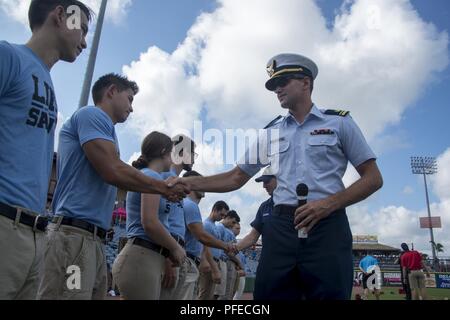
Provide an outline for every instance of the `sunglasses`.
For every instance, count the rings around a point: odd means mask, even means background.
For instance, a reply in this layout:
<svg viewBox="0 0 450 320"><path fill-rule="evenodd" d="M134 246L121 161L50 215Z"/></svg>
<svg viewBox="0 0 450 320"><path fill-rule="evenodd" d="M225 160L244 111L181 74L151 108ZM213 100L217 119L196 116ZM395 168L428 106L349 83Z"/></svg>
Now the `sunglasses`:
<svg viewBox="0 0 450 320"><path fill-rule="evenodd" d="M275 91L277 87L283 88L293 79L304 79L304 77L298 76L284 76L286 77L281 77L274 79L272 88L274 89L270 91Z"/></svg>

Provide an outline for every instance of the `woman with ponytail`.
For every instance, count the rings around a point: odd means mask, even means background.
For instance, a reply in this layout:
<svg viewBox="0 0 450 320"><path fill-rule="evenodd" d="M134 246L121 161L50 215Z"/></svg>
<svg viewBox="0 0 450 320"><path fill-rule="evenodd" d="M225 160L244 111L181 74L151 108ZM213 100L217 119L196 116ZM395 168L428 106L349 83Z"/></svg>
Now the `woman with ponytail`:
<svg viewBox="0 0 450 320"><path fill-rule="evenodd" d="M160 195L148 194L143 194L136 192L127 192L127 243L116 259L112 268L113 276L121 294L122 299L131 300L159 300L161 290L161 281L164 271L166 257L170 258L175 265L179 265L187 258L184 250L168 232L168 212L160 205L162 201ZM169 170L172 163L171 154L173 143L167 135L157 132L152 132L144 139L141 149L141 156L132 165L146 175L162 181L161 173Z"/></svg>

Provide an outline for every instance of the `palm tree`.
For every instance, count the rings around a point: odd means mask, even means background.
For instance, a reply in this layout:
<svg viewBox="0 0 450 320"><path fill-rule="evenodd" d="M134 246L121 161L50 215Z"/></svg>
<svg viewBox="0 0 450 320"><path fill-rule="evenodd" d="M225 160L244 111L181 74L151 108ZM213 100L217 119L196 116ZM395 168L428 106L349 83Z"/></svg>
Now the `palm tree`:
<svg viewBox="0 0 450 320"><path fill-rule="evenodd" d="M440 253L444 252L444 246L440 243L436 243L432 241L431 242L436 251L436 253Z"/></svg>

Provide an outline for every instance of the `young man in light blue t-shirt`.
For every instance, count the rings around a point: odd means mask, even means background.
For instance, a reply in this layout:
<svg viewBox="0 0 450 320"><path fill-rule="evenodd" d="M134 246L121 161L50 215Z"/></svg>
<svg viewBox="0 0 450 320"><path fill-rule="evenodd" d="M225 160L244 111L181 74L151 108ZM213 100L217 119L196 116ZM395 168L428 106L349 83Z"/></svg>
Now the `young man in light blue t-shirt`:
<svg viewBox="0 0 450 320"><path fill-rule="evenodd" d="M37 292L46 242L45 231L48 221L40 215L45 215L50 176L54 151L54 137L58 113L58 108L50 71L59 60L73 63L87 46L85 40L91 15L91 10L79 1L71 0L34 1L29 6L29 23L32 33L31 39L24 45L11 44L5 41L0 41L0 144L4 150L0 156L0 299L35 299ZM78 13L67 9L74 4L80 9Z"/></svg>
<svg viewBox="0 0 450 320"><path fill-rule="evenodd" d="M194 141L185 135L180 134L173 137L172 163L170 171L161 173L161 176L165 179L171 177L178 177L183 170L190 172L195 162L195 145ZM185 247L185 239L186 227L183 206L183 201L175 202L171 202L164 198L161 198L165 209L169 216L169 231L173 238L183 247ZM175 290L178 284L180 273L185 273L189 266L186 260L181 266L175 267L170 259L166 258L165 270L162 284L160 300L178 300L176 294Z"/></svg>
<svg viewBox="0 0 450 320"><path fill-rule="evenodd" d="M55 215L49 227L50 244L45 257L44 277L39 289L38 299L103 299L106 295L106 285L107 271L103 244L107 231L111 227L112 213L118 187L131 191L163 194L166 198L176 201L180 200L189 191L179 184L172 188L167 187L168 182L152 178L120 160L119 148L115 130L115 124L125 122L132 110L132 102L138 91L137 84L120 75L108 74L99 79L93 86L92 93L95 106L86 106L74 113L61 129L58 150L58 181L53 202L53 211ZM76 272L81 280L80 286L67 286L67 277Z"/></svg>
<svg viewBox="0 0 450 320"><path fill-rule="evenodd" d="M195 289L199 275L199 270L203 245L221 249L228 253L237 253L236 248L230 243L224 242L214 237L203 228L202 217L198 205L205 194L201 192L191 192L187 198L183 200L184 219L186 230L185 236L186 244L186 251L188 258L185 264L181 265L178 281L171 298L174 300L194 300ZM217 273L216 279L220 279L220 272L217 266L214 268L214 261L211 269L211 273ZM197 176L201 176L197 171L188 171L182 177ZM213 281L215 277L212 275Z"/></svg>

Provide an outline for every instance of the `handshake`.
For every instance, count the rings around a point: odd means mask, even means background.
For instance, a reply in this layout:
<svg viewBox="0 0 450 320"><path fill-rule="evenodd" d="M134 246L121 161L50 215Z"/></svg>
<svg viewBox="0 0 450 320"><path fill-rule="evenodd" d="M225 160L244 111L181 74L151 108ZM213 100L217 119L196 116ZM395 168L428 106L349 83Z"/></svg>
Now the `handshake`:
<svg viewBox="0 0 450 320"><path fill-rule="evenodd" d="M191 187L190 186L185 179L177 177L169 177L169 178L165 180L165 181L167 188L160 194L167 199L172 202L178 202L185 198L191 191Z"/></svg>

